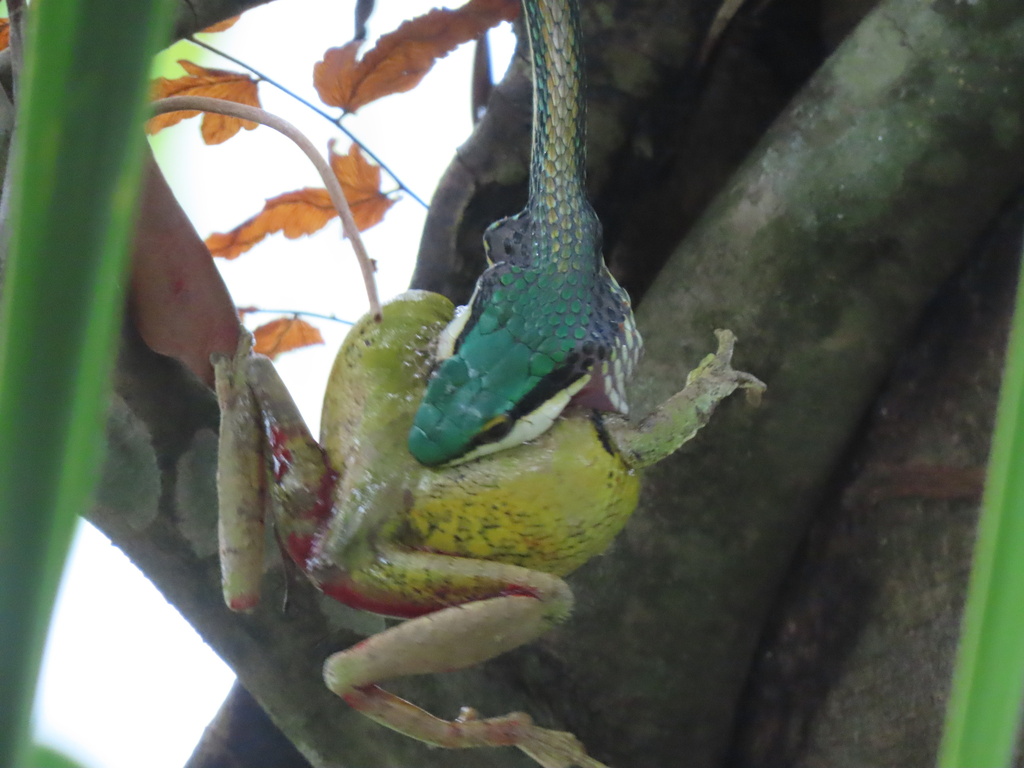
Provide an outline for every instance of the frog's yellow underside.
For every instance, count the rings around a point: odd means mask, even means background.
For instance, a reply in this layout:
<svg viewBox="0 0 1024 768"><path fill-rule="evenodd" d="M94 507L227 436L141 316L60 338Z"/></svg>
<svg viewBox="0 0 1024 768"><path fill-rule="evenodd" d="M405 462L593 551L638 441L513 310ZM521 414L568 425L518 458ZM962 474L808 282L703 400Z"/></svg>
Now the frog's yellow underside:
<svg viewBox="0 0 1024 768"><path fill-rule="evenodd" d="M428 473L415 494L415 505L409 512L409 544L465 556L499 561L560 575L567 574L607 547L636 507L639 488L638 476L603 444L596 423L583 416L558 421L557 433L532 445L512 458L517 470L513 476L507 475L508 461L499 467L491 463L455 467L445 474ZM573 451L557 451L561 444L573 444Z"/></svg>

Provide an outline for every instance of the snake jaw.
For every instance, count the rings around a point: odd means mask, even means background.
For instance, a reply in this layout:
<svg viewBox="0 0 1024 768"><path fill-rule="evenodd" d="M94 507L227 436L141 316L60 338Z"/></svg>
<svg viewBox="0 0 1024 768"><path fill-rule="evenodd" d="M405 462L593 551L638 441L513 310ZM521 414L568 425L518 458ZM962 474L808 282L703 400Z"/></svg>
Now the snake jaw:
<svg viewBox="0 0 1024 768"><path fill-rule="evenodd" d="M440 363L454 355L457 342L464 331L470 318L469 305L464 305L456 308L454 317L442 331L436 342L435 358ZM470 300L470 306L476 296L476 290Z"/></svg>
<svg viewBox="0 0 1024 768"><path fill-rule="evenodd" d="M468 462L490 454L528 442L538 437L548 430L577 393L586 386L591 379L590 375L585 375L568 387L560 390L532 411L513 420L499 416L492 421L511 428L503 431L503 436L495 440L487 440L488 430L481 432L474 441L475 445L466 452L445 464L451 466Z"/></svg>
<svg viewBox="0 0 1024 768"><path fill-rule="evenodd" d="M497 263L480 276L469 306L449 322L438 341L436 355L440 362L429 383L409 436L409 449L418 461L431 467L466 460L531 440L547 429L570 402L604 411L628 413L625 388L639 359L642 343L636 329L628 297L600 261L597 270L580 260L571 261L564 270L557 261L531 270L516 258ZM587 253L597 248L599 230L595 230ZM536 226L526 242L542 241ZM530 218L523 215L518 222L530 224Z"/></svg>

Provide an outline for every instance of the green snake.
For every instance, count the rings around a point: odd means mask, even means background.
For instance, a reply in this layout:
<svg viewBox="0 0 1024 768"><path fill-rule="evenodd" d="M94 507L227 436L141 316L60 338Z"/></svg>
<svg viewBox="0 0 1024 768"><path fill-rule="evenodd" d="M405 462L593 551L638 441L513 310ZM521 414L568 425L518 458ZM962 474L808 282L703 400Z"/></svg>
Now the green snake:
<svg viewBox="0 0 1024 768"><path fill-rule="evenodd" d="M483 236L488 266L479 279L467 308L452 321L442 336L437 355L442 362L431 379L409 435L409 450L423 465L462 461L530 440L545 431L569 402L600 410L626 412L625 386L638 360L642 345L627 296L607 269L602 256L602 227L585 194L586 108L578 0L522 0L532 55L533 87L533 132L528 204L522 212L491 224Z"/></svg>

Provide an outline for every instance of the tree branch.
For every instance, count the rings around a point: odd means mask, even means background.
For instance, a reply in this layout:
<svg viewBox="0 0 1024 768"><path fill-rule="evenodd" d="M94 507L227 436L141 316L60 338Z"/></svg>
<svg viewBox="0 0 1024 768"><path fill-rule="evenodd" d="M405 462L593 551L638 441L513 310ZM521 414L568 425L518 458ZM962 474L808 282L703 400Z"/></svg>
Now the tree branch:
<svg viewBox="0 0 1024 768"><path fill-rule="evenodd" d="M984 238L970 262L933 301L920 329L874 407L861 438L845 463L847 467L810 527L758 651L739 720L740 728L729 764L733 768L766 768L770 766L865 765L929 768L935 765L955 658L985 472L1021 258L1024 198L1021 194Z"/></svg>

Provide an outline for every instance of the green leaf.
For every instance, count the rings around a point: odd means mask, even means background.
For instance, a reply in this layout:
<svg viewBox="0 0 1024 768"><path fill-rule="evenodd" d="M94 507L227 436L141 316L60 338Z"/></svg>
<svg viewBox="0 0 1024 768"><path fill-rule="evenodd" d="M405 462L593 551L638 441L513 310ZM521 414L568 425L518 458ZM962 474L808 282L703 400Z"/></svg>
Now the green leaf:
<svg viewBox="0 0 1024 768"><path fill-rule="evenodd" d="M1019 284L988 473L953 687L939 759L939 768L994 768L1011 765L1019 722L1024 681L1024 471L1024 345L1024 286Z"/></svg>
<svg viewBox="0 0 1024 768"><path fill-rule="evenodd" d="M31 757L29 761L28 768L83 768L82 764L72 759L66 755L50 747L42 745L35 745L32 749Z"/></svg>
<svg viewBox="0 0 1024 768"><path fill-rule="evenodd" d="M0 318L0 465L0 677L0 766L26 765L29 716L49 616L76 515L88 508L102 458L102 433L116 333L121 319L127 252L138 195L147 73L150 59L166 39L172 5L171 0L46 0L31 6L24 76L19 97L8 224L10 239Z"/></svg>

